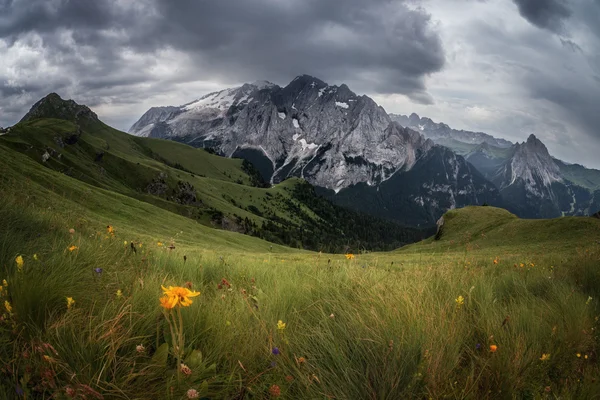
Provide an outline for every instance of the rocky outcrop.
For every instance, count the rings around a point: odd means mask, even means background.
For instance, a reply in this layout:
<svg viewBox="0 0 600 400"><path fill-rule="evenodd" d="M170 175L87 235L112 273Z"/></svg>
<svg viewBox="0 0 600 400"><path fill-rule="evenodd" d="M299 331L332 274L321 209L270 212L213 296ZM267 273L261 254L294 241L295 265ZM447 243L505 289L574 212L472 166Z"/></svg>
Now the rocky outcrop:
<svg viewBox="0 0 600 400"><path fill-rule="evenodd" d="M148 194L161 197L167 193L169 189L167 182L167 174L163 172L160 172L147 186L145 190Z"/></svg>
<svg viewBox="0 0 600 400"><path fill-rule="evenodd" d="M445 222L444 216L441 216L436 223L437 230L434 238L436 240L440 240L443 234L443 230Z"/></svg>
<svg viewBox="0 0 600 400"><path fill-rule="evenodd" d="M173 195L171 196L171 200L179 204L186 205L193 205L198 206L203 203L197 199L196 191L193 185L189 182L179 181L176 188L173 191Z"/></svg>
<svg viewBox="0 0 600 400"><path fill-rule="evenodd" d="M90 121L99 121L97 115L86 106L77 104L74 100L63 100L57 93L51 93L33 105L29 112L22 118L20 122L28 121L41 118L51 118L62 119L78 123L85 120Z"/></svg>

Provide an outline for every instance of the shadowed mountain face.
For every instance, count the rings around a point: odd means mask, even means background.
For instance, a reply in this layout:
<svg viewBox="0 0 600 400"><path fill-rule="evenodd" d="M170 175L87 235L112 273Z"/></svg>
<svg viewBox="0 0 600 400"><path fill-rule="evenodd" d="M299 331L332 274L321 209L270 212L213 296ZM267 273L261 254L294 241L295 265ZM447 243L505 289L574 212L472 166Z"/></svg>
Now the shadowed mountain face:
<svg viewBox="0 0 600 400"><path fill-rule="evenodd" d="M151 109L129 130L133 135L165 138L190 144L197 147L211 147L224 156L245 158L253 163L267 181L276 183L290 177L302 177L314 185L328 190L333 201L361 210L374 208L367 192L378 193L380 189L405 184L406 178L413 182L410 189L390 190L394 195L380 198L376 206L390 211L385 213L390 218L405 222L432 224L448 209L488 201L501 206L500 197L496 188L481 175L473 176L472 169L463 157L444 151L422 135L393 121L388 114L369 97L356 95L346 85L331 86L314 77L304 75L296 78L284 88L265 82L254 83L210 94L181 107L160 107ZM416 167L427 174L407 174ZM344 200L348 195L343 191L360 194L351 196L355 201Z"/></svg>

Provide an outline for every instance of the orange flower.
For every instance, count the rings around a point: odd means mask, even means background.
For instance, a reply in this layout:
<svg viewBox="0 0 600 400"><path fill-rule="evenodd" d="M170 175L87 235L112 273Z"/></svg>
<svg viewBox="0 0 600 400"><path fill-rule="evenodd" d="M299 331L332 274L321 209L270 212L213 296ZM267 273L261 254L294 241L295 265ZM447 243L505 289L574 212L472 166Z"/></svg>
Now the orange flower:
<svg viewBox="0 0 600 400"><path fill-rule="evenodd" d="M186 307L192 304L190 297L195 297L200 295L200 292L193 291L183 287L174 287L170 286L166 288L162 285L161 287L165 295L160 299L161 305L165 308L169 309L174 307L178 305Z"/></svg>
<svg viewBox="0 0 600 400"><path fill-rule="evenodd" d="M71 246L67 249L71 252L72 252L78 249L78 247L73 245Z"/></svg>
<svg viewBox="0 0 600 400"><path fill-rule="evenodd" d="M497 351L498 347L497 345L490 345L490 352L494 353L495 352Z"/></svg>
<svg viewBox="0 0 600 400"><path fill-rule="evenodd" d="M272 385L269 390L271 396L275 397L279 397L281 394L281 390L279 386L277 385Z"/></svg>
<svg viewBox="0 0 600 400"><path fill-rule="evenodd" d="M160 304L163 308L168 309L172 309L175 305L175 303L171 302L171 298L166 295L160 298L159 297Z"/></svg>

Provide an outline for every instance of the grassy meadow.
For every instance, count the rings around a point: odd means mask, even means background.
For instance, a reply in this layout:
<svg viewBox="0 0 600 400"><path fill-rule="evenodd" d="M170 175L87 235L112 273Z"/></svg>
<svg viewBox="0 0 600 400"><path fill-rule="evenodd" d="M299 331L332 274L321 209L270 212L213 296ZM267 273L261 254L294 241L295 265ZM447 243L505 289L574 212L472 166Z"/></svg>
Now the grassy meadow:
<svg viewBox="0 0 600 400"><path fill-rule="evenodd" d="M80 181L39 165L27 157L0 145L0 282L4 280L0 294L0 399L272 399L504 399L585 399L600 398L599 336L600 322L600 220L589 218L564 218L553 220L520 220L503 210L490 207L472 207L448 212L441 240L428 239L389 253L324 254L286 248L249 236L209 228L196 221L120 193ZM161 286L181 286L199 292L191 305L167 310L160 306ZM186 368L177 368L176 354L181 353ZM183 338L173 330L181 322Z"/></svg>

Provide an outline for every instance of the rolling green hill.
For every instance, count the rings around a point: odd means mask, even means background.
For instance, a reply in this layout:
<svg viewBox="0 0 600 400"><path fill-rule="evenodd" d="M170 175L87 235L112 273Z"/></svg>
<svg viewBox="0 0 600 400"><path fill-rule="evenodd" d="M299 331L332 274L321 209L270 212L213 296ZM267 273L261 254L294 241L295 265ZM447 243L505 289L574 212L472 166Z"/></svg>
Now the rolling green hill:
<svg viewBox="0 0 600 400"><path fill-rule="evenodd" d="M540 254L556 254L574 252L578 248L600 245L600 219L587 217L564 217L552 219L521 219L507 211L503 209L492 207L476 207L472 206L456 210L451 210L444 215L444 223L441 234L437 240L433 237L400 250L404 252L435 252L462 251L467 245L472 250L480 249L487 252L521 253L525 251Z"/></svg>

